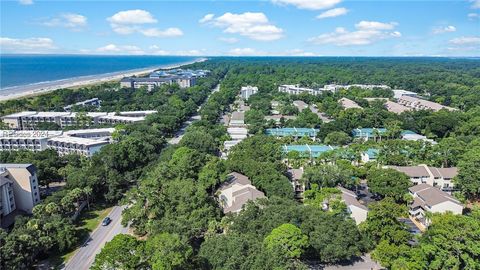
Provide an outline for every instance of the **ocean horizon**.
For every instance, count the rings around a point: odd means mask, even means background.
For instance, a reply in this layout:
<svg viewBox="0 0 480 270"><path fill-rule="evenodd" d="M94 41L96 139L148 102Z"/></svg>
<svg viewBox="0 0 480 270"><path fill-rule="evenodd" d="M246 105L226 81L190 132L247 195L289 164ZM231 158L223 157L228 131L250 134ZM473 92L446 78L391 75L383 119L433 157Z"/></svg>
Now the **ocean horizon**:
<svg viewBox="0 0 480 270"><path fill-rule="evenodd" d="M117 55L113 56L99 55L32 55L4 54L0 56L0 92L10 90L16 87L71 79L88 76L106 74L118 72L150 68L158 68L186 63L194 61L201 57L179 56L125 56Z"/></svg>

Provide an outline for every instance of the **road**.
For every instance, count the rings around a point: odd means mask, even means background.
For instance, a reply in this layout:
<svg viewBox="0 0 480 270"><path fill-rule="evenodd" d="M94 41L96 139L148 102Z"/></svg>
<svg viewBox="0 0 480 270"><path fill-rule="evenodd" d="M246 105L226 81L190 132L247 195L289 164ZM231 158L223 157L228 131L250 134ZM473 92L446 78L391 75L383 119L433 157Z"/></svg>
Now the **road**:
<svg viewBox="0 0 480 270"><path fill-rule="evenodd" d="M112 222L107 226L101 226L101 224L96 228L94 232L90 234L89 239L82 245L65 265L62 269L69 270L88 270L94 261L95 257L101 250L106 243L113 239L115 235L123 233L124 234L128 232L128 228L121 226L121 214L125 206L116 206L110 211L109 217L112 218ZM181 129L176 133L175 137L167 141L171 144L178 144L183 136L187 128L193 123L201 119L199 113L201 106L197 109L197 113L184 123ZM220 83L213 89L212 93L218 92L220 88Z"/></svg>
<svg viewBox="0 0 480 270"><path fill-rule="evenodd" d="M171 144L178 144L182 138L185 133L186 129L193 123L201 119L201 117L199 114L202 105L197 109L197 113L193 116L188 119L183 125L181 129L174 135L176 136L168 140L168 143ZM220 87L220 84L218 84L213 90L211 94L210 95L214 93L219 91Z"/></svg>
<svg viewBox="0 0 480 270"><path fill-rule="evenodd" d="M108 241L112 240L114 236L121 233L125 234L128 232L128 228L121 225L121 214L125 206L115 206L111 211L108 216L113 220L108 226L101 226L101 224L91 233L89 237L85 242L76 252L66 264L65 264L63 269L68 270L88 270L94 261L96 255L100 252L103 247Z"/></svg>

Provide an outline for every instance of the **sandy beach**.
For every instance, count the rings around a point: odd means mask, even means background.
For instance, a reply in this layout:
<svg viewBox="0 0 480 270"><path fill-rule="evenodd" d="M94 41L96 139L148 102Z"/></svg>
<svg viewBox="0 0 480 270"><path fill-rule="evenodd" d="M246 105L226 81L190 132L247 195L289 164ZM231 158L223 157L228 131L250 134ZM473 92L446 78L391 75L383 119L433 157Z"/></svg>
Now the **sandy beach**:
<svg viewBox="0 0 480 270"><path fill-rule="evenodd" d="M73 88L95 84L112 81L120 80L125 77L134 76L140 76L145 75L159 69L170 69L179 67L185 65L206 61L208 58L200 58L193 61L186 62L173 65L169 65L150 67L146 68L115 72L95 75L91 75L72 78L47 82L43 82L32 84L12 87L0 89L0 102L8 100L21 98L24 97L40 95L60 89L69 88Z"/></svg>

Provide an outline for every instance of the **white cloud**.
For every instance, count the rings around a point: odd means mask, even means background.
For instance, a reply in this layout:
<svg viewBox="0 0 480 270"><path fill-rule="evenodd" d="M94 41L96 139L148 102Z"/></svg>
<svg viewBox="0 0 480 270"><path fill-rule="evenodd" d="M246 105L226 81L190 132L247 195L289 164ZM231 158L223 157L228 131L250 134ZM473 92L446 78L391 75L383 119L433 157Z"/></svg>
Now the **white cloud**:
<svg viewBox="0 0 480 270"><path fill-rule="evenodd" d="M132 45L124 45L120 46L113 44L109 44L107 45L96 49L96 51L100 53L113 54L129 54L127 55L135 54L133 55L145 54L145 52L140 48L136 46Z"/></svg>
<svg viewBox="0 0 480 270"><path fill-rule="evenodd" d="M371 21L362 21L354 25L357 31L349 31L342 27L338 27L334 32L320 35L319 36L310 38L309 41L318 44L331 44L339 46L364 45L368 45L380 40L391 38L396 38L401 37L401 33L398 31L388 31L390 30L394 30L398 23L386 23Z"/></svg>
<svg viewBox="0 0 480 270"><path fill-rule="evenodd" d="M272 0L273 3L281 5L292 5L300 9L315 10L325 9L330 8L341 2L341 0Z"/></svg>
<svg viewBox="0 0 480 270"><path fill-rule="evenodd" d="M280 28L270 23L266 15L263 13L246 12L241 14L226 13L221 16L217 17L206 15L203 19L199 20L216 27L223 28L225 33L236 34L247 37L254 40L265 41L270 41L279 39L283 37L283 29ZM208 20L205 20L206 16Z"/></svg>
<svg viewBox="0 0 480 270"><path fill-rule="evenodd" d="M452 39L449 42L454 45L464 46L469 45L480 45L480 36L462 36L464 37L460 37Z"/></svg>
<svg viewBox="0 0 480 270"><path fill-rule="evenodd" d="M335 8L326 11L322 13L315 18L319 19L330 18L344 15L348 13L348 10L345 8Z"/></svg>
<svg viewBox="0 0 480 270"><path fill-rule="evenodd" d="M199 23L205 23L212 20L214 18L214 14L209 14L205 15L201 20L200 18Z"/></svg>
<svg viewBox="0 0 480 270"><path fill-rule="evenodd" d="M113 31L119 34L126 35L134 33L140 33L148 37L173 37L182 36L183 34L182 30L175 27L171 27L164 30L159 29L154 27L152 28L143 28L142 25L156 23L157 19L149 12L144 10L137 9L135 10L131 10L121 11L106 19L109 21Z"/></svg>
<svg viewBox="0 0 480 270"><path fill-rule="evenodd" d="M19 39L3 37L0 37L0 47L2 48L2 52L26 53L38 53L47 52L57 48L56 47L52 39L43 37L39 38L33 38Z"/></svg>
<svg viewBox="0 0 480 270"><path fill-rule="evenodd" d="M321 55L311 52L305 52L304 50L298 49L294 49L292 50L287 51L283 54L286 56L301 56L310 57L315 56L319 56Z"/></svg>
<svg viewBox="0 0 480 270"><path fill-rule="evenodd" d="M256 49L250 48L237 48L230 50L228 53L228 55L237 56L252 56L265 55L265 53L263 52L257 51Z"/></svg>
<svg viewBox="0 0 480 270"><path fill-rule="evenodd" d="M450 32L455 32L457 30L455 26L449 25L450 26L438 27L434 28L432 32L434 34L440 34Z"/></svg>
<svg viewBox="0 0 480 270"><path fill-rule="evenodd" d="M19 0L19 3L23 5L32 5L34 3L33 0Z"/></svg>
<svg viewBox="0 0 480 270"><path fill-rule="evenodd" d="M141 24L156 23L157 21L149 12L144 10L137 9L135 10L131 10L121 11L106 19L110 22L114 24Z"/></svg>
<svg viewBox="0 0 480 270"><path fill-rule="evenodd" d="M139 30L139 32L148 37L171 37L182 36L183 34L183 32L178 28L168 28L164 30L160 30L156 28L148 28L150 29Z"/></svg>
<svg viewBox="0 0 480 270"><path fill-rule="evenodd" d="M227 43L231 44L236 43L239 41L237 38L231 37L220 37L219 40L224 42Z"/></svg>
<svg viewBox="0 0 480 270"><path fill-rule="evenodd" d="M480 9L480 0L470 0L470 2L472 2L471 8L476 9Z"/></svg>
<svg viewBox="0 0 480 270"><path fill-rule="evenodd" d="M83 27L87 25L87 17L84 16L79 14L71 13L64 13L56 17L49 19L45 20L40 24L51 27L64 27L69 28L75 30L79 30Z"/></svg>
<svg viewBox="0 0 480 270"><path fill-rule="evenodd" d="M480 18L480 14L476 13L470 13L466 16L471 20L472 20Z"/></svg>

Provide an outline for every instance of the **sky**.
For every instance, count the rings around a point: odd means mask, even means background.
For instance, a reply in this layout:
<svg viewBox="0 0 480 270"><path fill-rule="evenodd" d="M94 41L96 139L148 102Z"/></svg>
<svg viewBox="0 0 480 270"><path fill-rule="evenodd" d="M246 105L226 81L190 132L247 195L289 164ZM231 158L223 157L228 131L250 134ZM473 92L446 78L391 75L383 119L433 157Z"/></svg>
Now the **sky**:
<svg viewBox="0 0 480 270"><path fill-rule="evenodd" d="M480 0L426 0L422 1L414 0L271 0L257 1L207 0L173 1L151 0L120 1L64 0L49 1L39 0L0 0L0 53L5 54L102 54L135 55L172 55L295 56L480 56Z"/></svg>

